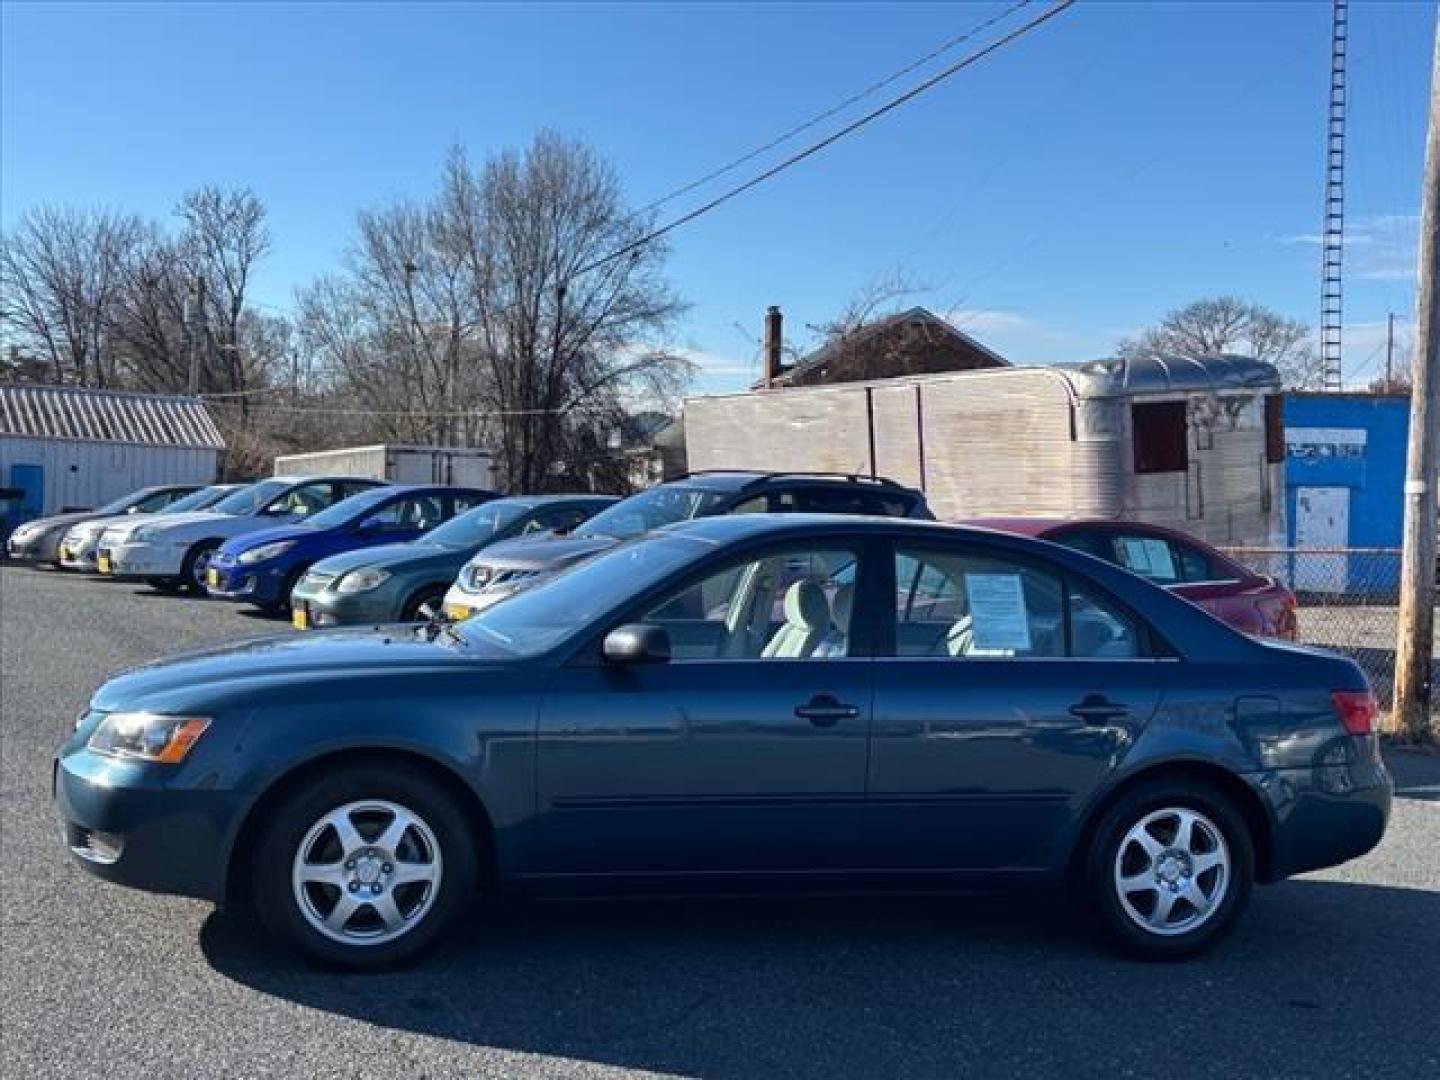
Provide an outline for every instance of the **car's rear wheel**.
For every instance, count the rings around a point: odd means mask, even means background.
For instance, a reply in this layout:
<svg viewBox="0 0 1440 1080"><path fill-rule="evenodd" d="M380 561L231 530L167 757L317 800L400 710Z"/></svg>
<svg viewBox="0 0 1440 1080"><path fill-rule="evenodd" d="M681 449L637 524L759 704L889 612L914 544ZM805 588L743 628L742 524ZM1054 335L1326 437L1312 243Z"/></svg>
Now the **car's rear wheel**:
<svg viewBox="0 0 1440 1080"><path fill-rule="evenodd" d="M1254 847L1248 826L1230 799L1210 786L1160 780L1132 789L1105 813L1094 832L1087 862L1087 879L1093 905L1107 938L1122 951L1147 959L1184 959L1213 946L1229 931L1248 901L1254 878Z"/></svg>
<svg viewBox="0 0 1440 1080"><path fill-rule="evenodd" d="M401 622L427 622L440 616L443 600L448 588L444 586L431 586L420 590L408 599L401 612Z"/></svg>
<svg viewBox="0 0 1440 1080"><path fill-rule="evenodd" d="M463 812L429 773L408 765L363 764L344 768L293 791L269 816L255 851L254 900L265 926L310 958L326 966L365 971L382 970L410 962L434 944L463 905L474 897L478 873L474 837Z"/></svg>
<svg viewBox="0 0 1440 1080"><path fill-rule="evenodd" d="M180 581L184 587L199 596L207 595L205 579L209 563L220 546L220 542L213 540L206 540L193 545L187 553L182 564Z"/></svg>

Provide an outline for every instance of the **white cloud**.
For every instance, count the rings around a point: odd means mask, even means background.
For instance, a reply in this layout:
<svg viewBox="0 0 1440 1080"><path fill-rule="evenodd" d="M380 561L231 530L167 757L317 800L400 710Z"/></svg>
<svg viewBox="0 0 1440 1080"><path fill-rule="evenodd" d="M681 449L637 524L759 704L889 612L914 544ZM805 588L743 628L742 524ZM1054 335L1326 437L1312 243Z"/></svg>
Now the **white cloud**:
<svg viewBox="0 0 1440 1080"><path fill-rule="evenodd" d="M1346 228L1343 240L1345 254L1344 275L1360 280L1385 281L1407 281L1415 278L1419 216L1415 214L1391 214L1362 215L1352 219ZM1277 238L1283 244L1317 246L1323 244L1323 236L1314 232Z"/></svg>

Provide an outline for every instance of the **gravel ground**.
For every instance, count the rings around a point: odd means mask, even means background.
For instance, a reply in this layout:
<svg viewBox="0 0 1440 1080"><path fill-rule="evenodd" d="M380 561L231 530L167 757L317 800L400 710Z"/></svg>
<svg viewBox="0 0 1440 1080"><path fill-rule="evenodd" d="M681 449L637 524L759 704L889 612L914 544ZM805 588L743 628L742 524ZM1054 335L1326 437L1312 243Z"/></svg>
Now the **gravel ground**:
<svg viewBox="0 0 1440 1080"><path fill-rule="evenodd" d="M716 1077L859 1076L1423 1077L1440 1074L1440 757L1392 753L1399 790L1391 831L1377 852L1344 867L1258 891L1249 913L1226 946L1184 966L1125 963L1098 949L1057 900L861 899L555 902L480 906L450 949L405 974L343 977L309 972L272 948L248 913L125 890L89 879L63 853L48 792L50 755L97 684L117 668L190 646L287 629L231 607L152 594L127 585L3 566L0 588L0 1076L538 1077L666 1074Z"/></svg>

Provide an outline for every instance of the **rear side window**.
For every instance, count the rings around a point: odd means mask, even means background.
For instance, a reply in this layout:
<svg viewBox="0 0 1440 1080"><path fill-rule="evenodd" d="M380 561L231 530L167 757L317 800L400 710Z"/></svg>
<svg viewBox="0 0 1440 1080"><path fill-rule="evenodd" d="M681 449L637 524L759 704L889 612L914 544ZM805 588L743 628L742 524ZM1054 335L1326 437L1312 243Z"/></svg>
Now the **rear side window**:
<svg viewBox="0 0 1440 1080"><path fill-rule="evenodd" d="M1180 559L1170 541L1162 537L1121 533L1114 536L1116 561L1126 569L1159 585L1173 585L1183 580Z"/></svg>
<svg viewBox="0 0 1440 1080"><path fill-rule="evenodd" d="M1145 655L1143 632L1132 618L1093 590L1036 566L986 554L952 551L899 549L896 554L895 654L899 656L989 660L1133 658Z"/></svg>
<svg viewBox="0 0 1440 1080"><path fill-rule="evenodd" d="M1106 534L1090 529L1082 529L1069 532L1057 537L1048 538L1061 545L1110 562L1115 561L1110 539Z"/></svg>
<svg viewBox="0 0 1440 1080"><path fill-rule="evenodd" d="M1188 456L1186 406L1184 402L1158 402L1132 404L1132 426L1134 445L1134 469L1137 474L1145 474L1184 471L1188 470Z"/></svg>
<svg viewBox="0 0 1440 1080"><path fill-rule="evenodd" d="M1216 566L1210 558L1198 549L1184 543L1175 543L1174 548L1178 551L1185 582L1215 581L1230 577L1229 573Z"/></svg>

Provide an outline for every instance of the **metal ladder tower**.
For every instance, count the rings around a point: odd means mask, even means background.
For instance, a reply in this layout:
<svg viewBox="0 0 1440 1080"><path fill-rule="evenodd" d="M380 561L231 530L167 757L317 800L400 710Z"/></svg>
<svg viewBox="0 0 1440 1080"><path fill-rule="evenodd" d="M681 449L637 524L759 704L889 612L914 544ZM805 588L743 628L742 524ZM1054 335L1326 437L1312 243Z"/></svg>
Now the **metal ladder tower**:
<svg viewBox="0 0 1440 1080"><path fill-rule="evenodd" d="M1342 361L1342 329L1343 325L1342 260L1344 229L1344 160L1346 116L1346 67L1348 44L1348 0L1332 0L1332 62L1326 150L1326 174L1324 215L1322 235L1322 283L1320 333L1321 372L1324 389L1337 391L1343 388Z"/></svg>

